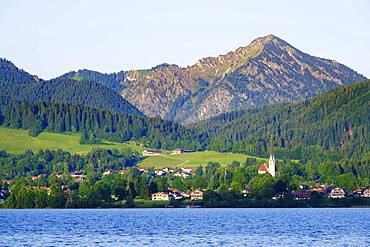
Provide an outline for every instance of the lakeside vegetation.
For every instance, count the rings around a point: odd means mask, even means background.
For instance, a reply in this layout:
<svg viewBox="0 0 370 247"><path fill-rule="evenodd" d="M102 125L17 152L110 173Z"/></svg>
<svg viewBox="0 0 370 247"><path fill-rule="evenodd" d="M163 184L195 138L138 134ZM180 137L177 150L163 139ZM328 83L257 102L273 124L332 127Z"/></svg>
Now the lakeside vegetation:
<svg viewBox="0 0 370 247"><path fill-rule="evenodd" d="M317 166L312 163L305 165L297 161L283 160L278 161L278 174L275 178L267 174L258 174L259 160L249 157L243 162L234 161L224 166L215 162L206 163L186 173L181 173L180 167L173 170L138 169L139 162L143 160L142 156L130 149L116 150L110 150L98 149L86 155L71 154L61 151L40 151L36 153L28 152L21 154L9 154L5 152L0 152L0 176L2 180L0 187L1 193L6 194L6 201L2 203L2 207L15 208L49 207L53 208L98 207L136 207L135 203L140 202L139 207L149 207L148 201L153 193L166 191L170 188L188 193L195 190L202 189L203 193L201 201L194 202L206 207L251 207L264 206L268 207L323 206L369 206L369 200L365 198L360 198L358 194L351 192L358 188L365 188L370 186L370 155L361 160L342 160L338 162L323 162ZM313 188L324 184L326 189L320 193L314 192L303 202L295 202L291 196L293 192L304 191L302 185ZM329 186L344 188L349 197L344 200L327 199ZM183 198L162 203L153 202L156 207L169 204L180 207L195 201ZM271 201L273 197L277 197L277 201Z"/></svg>

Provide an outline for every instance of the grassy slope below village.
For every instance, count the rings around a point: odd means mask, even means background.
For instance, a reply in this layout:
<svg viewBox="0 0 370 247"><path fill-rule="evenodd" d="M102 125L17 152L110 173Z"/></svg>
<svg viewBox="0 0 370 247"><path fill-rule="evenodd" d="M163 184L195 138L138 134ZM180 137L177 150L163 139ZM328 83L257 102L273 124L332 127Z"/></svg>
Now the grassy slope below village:
<svg viewBox="0 0 370 247"><path fill-rule="evenodd" d="M68 152L75 153L84 154L89 152L95 148L118 149L118 150L129 147L140 152L144 150L144 147L138 147L129 143L118 143L110 145L101 145L79 144L80 134L74 133L66 134L43 132L38 137L33 137L29 135L27 130L13 129L0 127L0 150L5 150L10 153L21 153L27 150L31 150L35 152L41 149L47 149L54 150L61 149ZM141 167L153 167L157 168L182 166L183 167L195 167L201 165L205 165L209 162L217 162L223 165L229 164L234 161L244 162L248 156L243 154L223 153L219 153L212 151L197 152L175 155L171 155L169 151L163 151L163 155L146 157L139 165ZM263 160L262 159L255 157L259 160Z"/></svg>

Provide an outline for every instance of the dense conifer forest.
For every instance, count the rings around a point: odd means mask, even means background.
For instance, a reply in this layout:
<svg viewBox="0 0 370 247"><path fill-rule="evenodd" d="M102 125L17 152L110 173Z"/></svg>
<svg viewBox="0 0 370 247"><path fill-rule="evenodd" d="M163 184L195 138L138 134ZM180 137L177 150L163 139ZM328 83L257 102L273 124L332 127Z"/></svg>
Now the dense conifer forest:
<svg viewBox="0 0 370 247"><path fill-rule="evenodd" d="M1 123L6 127L28 129L31 136L37 136L41 131L62 132L72 131L82 133L81 143L101 143L103 139L105 141L122 142L130 140L135 140L154 148L171 149L179 146L188 148L189 149L200 150L202 146L197 142L192 140L192 135L191 131L174 122L163 120L156 118L149 118L91 108L79 105L74 105L63 103L38 102L30 104L26 103L9 105L5 109L0 118Z"/></svg>
<svg viewBox="0 0 370 247"><path fill-rule="evenodd" d="M112 86L105 83L99 83L93 80L81 80L69 79L67 75L51 80L43 80L31 75L20 69L10 62L4 59L0 59L0 96L8 98L7 102L19 101L28 103L32 103L38 101L57 102L88 106L94 108L119 112L135 115L143 115L139 110L124 99L115 91L111 89ZM85 71L84 74L91 75ZM4 106L4 100L1 105ZM118 77L123 75L117 74Z"/></svg>
<svg viewBox="0 0 370 247"><path fill-rule="evenodd" d="M307 159L320 161L326 156L335 160L341 157L355 157L359 158L370 151L370 79L341 88L299 103L289 103L272 106L265 106L243 111L227 113L191 126L194 131L201 133L208 148L214 150L224 152L228 151L239 152L245 152L256 155L267 155L270 137L272 134L274 150L278 157L283 157L295 159Z"/></svg>

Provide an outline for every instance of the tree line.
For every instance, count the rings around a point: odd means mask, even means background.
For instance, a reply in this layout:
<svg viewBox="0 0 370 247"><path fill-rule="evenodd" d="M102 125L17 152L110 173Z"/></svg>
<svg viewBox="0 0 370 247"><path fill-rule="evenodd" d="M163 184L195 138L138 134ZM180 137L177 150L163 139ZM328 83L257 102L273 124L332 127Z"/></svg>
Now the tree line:
<svg viewBox="0 0 370 247"><path fill-rule="evenodd" d="M0 120L0 124L6 127L22 129L28 129L30 135L36 136L43 131L59 132L63 133L69 131L78 132L82 133L81 143L97 143L103 140L118 142L133 140L141 141L151 147L156 148L168 149L178 147L196 150L200 150L202 147L198 141L192 139L192 132L186 128L177 123L156 118L150 118L90 108L82 105L74 105L65 103L47 102L12 104L7 106L1 115Z"/></svg>

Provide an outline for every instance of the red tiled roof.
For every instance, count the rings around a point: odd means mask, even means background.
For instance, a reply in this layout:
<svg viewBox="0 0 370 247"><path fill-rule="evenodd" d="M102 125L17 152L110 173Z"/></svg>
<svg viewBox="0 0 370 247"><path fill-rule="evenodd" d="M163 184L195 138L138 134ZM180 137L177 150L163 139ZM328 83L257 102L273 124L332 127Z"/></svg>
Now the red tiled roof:
<svg viewBox="0 0 370 247"><path fill-rule="evenodd" d="M268 165L265 163L261 164L261 165L258 170L259 171L263 171L268 172Z"/></svg>

